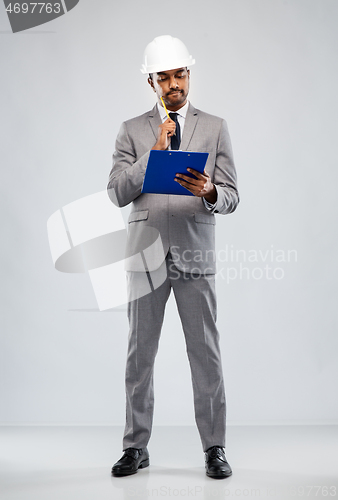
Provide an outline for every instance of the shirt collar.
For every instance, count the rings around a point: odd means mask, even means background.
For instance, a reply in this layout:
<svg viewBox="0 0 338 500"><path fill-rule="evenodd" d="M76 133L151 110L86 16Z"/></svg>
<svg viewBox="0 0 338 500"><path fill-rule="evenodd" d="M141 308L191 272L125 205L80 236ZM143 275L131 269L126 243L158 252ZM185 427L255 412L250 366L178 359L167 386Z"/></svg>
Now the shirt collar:
<svg viewBox="0 0 338 500"><path fill-rule="evenodd" d="M188 109L189 105L189 101L187 101L187 103L177 111L175 112L179 115L185 119ZM157 101L157 107L162 121L167 117L166 113L163 107ZM168 112L170 112L169 109Z"/></svg>

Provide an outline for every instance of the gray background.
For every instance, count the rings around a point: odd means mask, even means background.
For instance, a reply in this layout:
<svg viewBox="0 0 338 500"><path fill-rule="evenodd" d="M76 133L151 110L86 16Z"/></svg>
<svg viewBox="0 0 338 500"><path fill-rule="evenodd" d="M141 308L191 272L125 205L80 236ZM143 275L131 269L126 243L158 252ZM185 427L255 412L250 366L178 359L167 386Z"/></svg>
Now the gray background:
<svg viewBox="0 0 338 500"><path fill-rule="evenodd" d="M79 311L98 308L88 276L58 273L53 267L47 238L46 223L51 214L68 203L105 189L116 135L121 122L153 107L154 95L139 69L145 45L156 36L168 33L183 39L197 63L192 67L190 99L196 108L224 117L228 122L238 173L241 202L235 214L217 217L217 247L244 251L297 251L297 262L277 262L269 257L266 262L219 262L219 269L243 265L250 268L249 278L245 275L229 282L220 275L217 280L219 312L218 316L228 404L229 423L337 423L336 382L338 376L336 294L337 270L336 260L337 108L337 26L338 4L335 0L238 0L182 1L161 6L154 1L97 2L82 0L69 14L26 32L12 34L4 7L0 5L1 87L1 134L2 304L0 423L125 424L124 370L128 329L125 309L103 313ZM168 305L155 371L155 424L194 425L190 372L178 316L172 296ZM251 269L267 265L283 269L283 279L254 279Z"/></svg>

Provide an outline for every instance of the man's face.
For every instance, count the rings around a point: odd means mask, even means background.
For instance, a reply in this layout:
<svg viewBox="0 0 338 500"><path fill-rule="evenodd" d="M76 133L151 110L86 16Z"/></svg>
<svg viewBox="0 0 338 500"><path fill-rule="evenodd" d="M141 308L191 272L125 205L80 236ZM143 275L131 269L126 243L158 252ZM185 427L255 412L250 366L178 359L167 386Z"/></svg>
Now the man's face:
<svg viewBox="0 0 338 500"><path fill-rule="evenodd" d="M185 68L179 68L172 70L164 71L156 73L152 73L152 78L148 77L148 82L156 93L159 100L161 96L167 108L172 111L176 111L182 107L186 103L189 90L190 71Z"/></svg>

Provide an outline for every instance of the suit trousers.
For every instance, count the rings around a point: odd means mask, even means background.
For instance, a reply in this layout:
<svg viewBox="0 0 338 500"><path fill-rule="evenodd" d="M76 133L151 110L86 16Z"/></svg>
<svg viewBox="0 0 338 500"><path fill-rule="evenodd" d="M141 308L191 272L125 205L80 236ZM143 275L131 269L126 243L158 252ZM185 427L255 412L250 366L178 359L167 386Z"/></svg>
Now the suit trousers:
<svg viewBox="0 0 338 500"><path fill-rule="evenodd" d="M172 287L183 329L191 372L194 401L195 418L204 451L215 445L225 447L226 413L226 402L218 331L216 327L216 308L215 275L201 275L181 272L177 269L169 251L165 260L159 269L150 273L132 272L127 273L129 300L128 304L129 332L126 368L126 422L123 440L123 450L129 447L140 448L146 447L150 438L153 420L154 398L153 377L155 356L156 357L166 304ZM152 292L144 294L138 292L144 287L145 279L150 285Z"/></svg>

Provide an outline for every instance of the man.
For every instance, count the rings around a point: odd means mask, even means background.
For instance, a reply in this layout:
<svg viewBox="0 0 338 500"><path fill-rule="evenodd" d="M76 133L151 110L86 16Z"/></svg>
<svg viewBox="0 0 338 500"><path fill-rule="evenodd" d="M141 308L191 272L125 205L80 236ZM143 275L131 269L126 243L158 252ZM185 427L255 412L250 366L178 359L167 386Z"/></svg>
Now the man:
<svg viewBox="0 0 338 500"><path fill-rule="evenodd" d="M232 472L225 455L226 404L218 332L216 327L215 262L215 213L228 214L235 210L239 201L236 183L236 174L227 126L224 120L195 109L188 101L190 66L195 62L181 41L170 36L162 36L154 39L145 49L145 61L141 71L148 74L148 82L157 97L157 103L151 111L122 124L117 140L107 191L112 201L120 207L132 203L128 233L126 265L129 295L128 314L130 327L126 371L126 423L123 440L123 457L111 468L114 477L132 474L149 465L149 455L147 447L151 432L154 402L153 385L153 371L166 303L172 287L174 293L185 337L193 384L195 416L205 455L206 474L214 479L228 477ZM177 149L210 153L203 174L191 169L194 178L176 173L175 180L194 196L151 194L141 193L142 186L150 151L155 150ZM160 236L160 244L149 246L156 238L151 236L153 231ZM150 286L149 293L144 292L145 283ZM168 119L161 98L170 114Z"/></svg>

